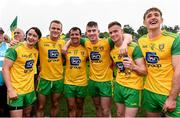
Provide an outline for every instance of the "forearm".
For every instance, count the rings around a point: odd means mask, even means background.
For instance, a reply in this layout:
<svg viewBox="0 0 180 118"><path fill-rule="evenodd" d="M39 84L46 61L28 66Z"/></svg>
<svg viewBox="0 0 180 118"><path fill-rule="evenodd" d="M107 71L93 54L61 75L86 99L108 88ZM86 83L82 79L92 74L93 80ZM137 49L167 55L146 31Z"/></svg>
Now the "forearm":
<svg viewBox="0 0 180 118"><path fill-rule="evenodd" d="M71 39L69 39L64 46L66 48L68 48L69 47L71 43Z"/></svg>
<svg viewBox="0 0 180 118"><path fill-rule="evenodd" d="M170 91L169 98L173 99L177 99L176 98L180 92L180 73L176 71L175 70L174 75L172 82L172 87Z"/></svg>
<svg viewBox="0 0 180 118"><path fill-rule="evenodd" d="M13 89L13 88L11 84L11 80L10 73L9 69L3 68L2 71L3 77L8 91L14 90Z"/></svg>
<svg viewBox="0 0 180 118"><path fill-rule="evenodd" d="M68 40L64 46L63 48L62 46L62 53L65 54L67 53L67 50L71 43L71 40L72 39Z"/></svg>
<svg viewBox="0 0 180 118"><path fill-rule="evenodd" d="M126 43L126 45L132 42L132 35L130 34L123 34L123 40L124 38L123 42L124 46Z"/></svg>
<svg viewBox="0 0 180 118"><path fill-rule="evenodd" d="M146 67L135 65L133 65L132 70L133 71L135 71L138 75L143 76L147 75L147 72Z"/></svg>

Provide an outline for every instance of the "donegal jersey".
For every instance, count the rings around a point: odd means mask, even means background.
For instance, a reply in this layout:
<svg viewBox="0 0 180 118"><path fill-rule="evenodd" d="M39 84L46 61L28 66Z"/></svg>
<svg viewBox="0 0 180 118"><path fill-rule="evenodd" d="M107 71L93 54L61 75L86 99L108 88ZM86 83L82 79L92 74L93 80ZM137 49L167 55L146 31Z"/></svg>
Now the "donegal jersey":
<svg viewBox="0 0 180 118"><path fill-rule="evenodd" d="M143 53L144 58L145 58L148 71L147 79L146 80L145 85L145 89L146 89L152 92L164 95L169 95L170 90L172 86L172 80L174 72L172 62L172 55L179 55L180 53L180 36L178 36L175 34L164 31L163 31L160 36L157 37L152 40L146 35L142 37L138 40L140 47Z"/></svg>
<svg viewBox="0 0 180 118"><path fill-rule="evenodd" d="M0 86L4 85L4 81L2 73L2 67L4 59L5 53L8 48L9 47L7 43L3 42L1 42L0 45Z"/></svg>
<svg viewBox="0 0 180 118"><path fill-rule="evenodd" d="M143 77L138 75L136 72L132 71L131 71L129 76L127 78L125 71L126 73L124 66L122 62L123 62L123 57L124 59L123 55L120 55L119 52L119 48L115 47L113 47L115 48L111 50L111 54L110 52L112 58L118 69L117 73L116 80L120 85L135 89L140 90L144 89L143 88ZM134 60L135 60L139 58L143 58L142 53L139 46L136 43L132 42L132 43L128 45L128 56L130 57Z"/></svg>
<svg viewBox="0 0 180 118"><path fill-rule="evenodd" d="M66 57L66 71L64 83L66 84L73 85L82 86L86 86L87 84L87 80L86 75L87 77L86 70L86 61L88 56L87 51L82 45L80 45L77 47L70 46L67 51L67 53L65 57Z"/></svg>
<svg viewBox="0 0 180 118"><path fill-rule="evenodd" d="M81 44L84 44L88 52L88 54L90 62L90 79L98 82L102 82L109 81L113 79L113 72L111 67L112 61L110 57L110 49L112 45L108 39L99 39L97 43L96 44L92 44L89 39L81 39Z"/></svg>
<svg viewBox="0 0 180 118"><path fill-rule="evenodd" d="M24 42L14 46L13 47L8 49L6 53L5 57L13 61L15 61L10 69L11 84L12 86L18 94L25 94L33 91L34 89L34 76L35 68L37 61L38 57L38 53L37 49L33 48L32 49L27 47L27 46Z"/></svg>
<svg viewBox="0 0 180 118"><path fill-rule="evenodd" d="M38 43L39 52L40 60L40 77L47 80L53 81L57 80L61 80L63 75L63 65L62 56L62 52L61 48L64 46L65 42L64 40L60 39L59 39L56 41L51 40L50 37L42 37Z"/></svg>

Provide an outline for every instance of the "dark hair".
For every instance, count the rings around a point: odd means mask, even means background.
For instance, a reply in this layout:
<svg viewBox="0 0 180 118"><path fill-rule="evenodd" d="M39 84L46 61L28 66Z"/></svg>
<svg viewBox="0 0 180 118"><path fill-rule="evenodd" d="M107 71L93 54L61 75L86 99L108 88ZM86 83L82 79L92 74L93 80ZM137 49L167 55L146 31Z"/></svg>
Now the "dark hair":
<svg viewBox="0 0 180 118"><path fill-rule="evenodd" d="M87 23L87 27L98 27L98 26L97 22L93 21L91 21Z"/></svg>
<svg viewBox="0 0 180 118"><path fill-rule="evenodd" d="M77 27L72 27L69 31L69 35L71 32L72 31L79 31L79 32L81 36L81 29Z"/></svg>
<svg viewBox="0 0 180 118"><path fill-rule="evenodd" d="M160 14L162 18L162 14L161 10L155 7L151 7L153 8L148 8L150 9L146 10L145 14L144 12L143 20L145 20L146 15L150 12L152 11L156 11L160 13Z"/></svg>
<svg viewBox="0 0 180 118"><path fill-rule="evenodd" d="M121 24L119 22L115 21L112 22L108 24L108 29L115 25L119 25L117 26L121 27Z"/></svg>
<svg viewBox="0 0 180 118"><path fill-rule="evenodd" d="M50 27L52 23L56 23L61 25L61 29L62 27L62 23L58 20L53 20L52 22L51 20Z"/></svg>
<svg viewBox="0 0 180 118"><path fill-rule="evenodd" d="M35 27L32 27L26 31L26 39L27 37L28 32L32 29L37 33L39 40L41 38L42 34L39 28Z"/></svg>

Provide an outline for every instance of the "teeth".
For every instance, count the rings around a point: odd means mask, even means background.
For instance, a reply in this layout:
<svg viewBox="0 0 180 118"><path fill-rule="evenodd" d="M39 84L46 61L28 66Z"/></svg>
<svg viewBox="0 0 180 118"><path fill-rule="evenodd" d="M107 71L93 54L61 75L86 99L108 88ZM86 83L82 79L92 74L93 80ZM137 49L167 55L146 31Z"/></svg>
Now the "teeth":
<svg viewBox="0 0 180 118"><path fill-rule="evenodd" d="M157 20L153 20L149 23L152 24L156 24L157 22Z"/></svg>

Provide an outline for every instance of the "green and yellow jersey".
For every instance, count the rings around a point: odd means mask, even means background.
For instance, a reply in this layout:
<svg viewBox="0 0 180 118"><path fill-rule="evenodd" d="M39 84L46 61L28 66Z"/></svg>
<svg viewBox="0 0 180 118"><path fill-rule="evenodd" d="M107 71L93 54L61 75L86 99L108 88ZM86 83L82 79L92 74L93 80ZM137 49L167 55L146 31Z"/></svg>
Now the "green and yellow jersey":
<svg viewBox="0 0 180 118"><path fill-rule="evenodd" d="M90 79L94 81L101 82L109 81L113 80L113 72L111 67L112 61L110 57L110 50L113 44L111 44L110 40L106 39L99 39L97 43L96 44L92 44L89 39L81 39L81 44L83 44L86 48L87 49L90 63Z"/></svg>
<svg viewBox="0 0 180 118"><path fill-rule="evenodd" d="M11 84L13 88L14 88L18 95L19 94L25 94L34 91L34 75L37 61L38 57L38 53L37 49L33 48L31 49L26 46L28 45L23 42L17 45L13 46L14 47L8 49L6 53L5 57L13 61L15 61L14 62L11 68L10 68Z"/></svg>
<svg viewBox="0 0 180 118"><path fill-rule="evenodd" d="M116 65L116 66L118 69L116 78L116 82L123 86L124 86L135 89L140 90L144 89L143 88L143 77L138 75L135 71L131 71L129 76L126 76L126 72L123 64L123 60L124 56L119 54L119 47L114 47L111 51L110 53L111 57ZM143 58L142 53L139 46L136 43L132 42L132 43L128 45L128 56L132 58L134 60L138 59L139 58Z"/></svg>
<svg viewBox="0 0 180 118"><path fill-rule="evenodd" d="M172 56L175 55L179 55L180 53L180 36L177 35L169 32L163 31L160 36L157 37L153 39L151 39L146 35L140 38L138 41L144 57L145 58L148 72L147 78L145 84L145 89L146 89L155 93L161 94L164 95L169 95L172 85L172 80L174 73L172 62Z"/></svg>
<svg viewBox="0 0 180 118"><path fill-rule="evenodd" d="M75 47L71 46L68 48L66 56L65 55L66 61L66 72L65 77L64 84L74 85L81 86L86 86L87 84L87 80L86 75L87 77L86 70L86 61L88 57L87 50L81 45L77 46L79 47Z"/></svg>
<svg viewBox="0 0 180 118"><path fill-rule="evenodd" d="M40 60L40 77L47 80L53 81L57 80L61 80L63 76L63 65L62 56L62 52L61 48L64 46L65 42L64 40L60 39L59 39L56 41L51 40L50 37L44 37L40 39L38 43L39 52Z"/></svg>

